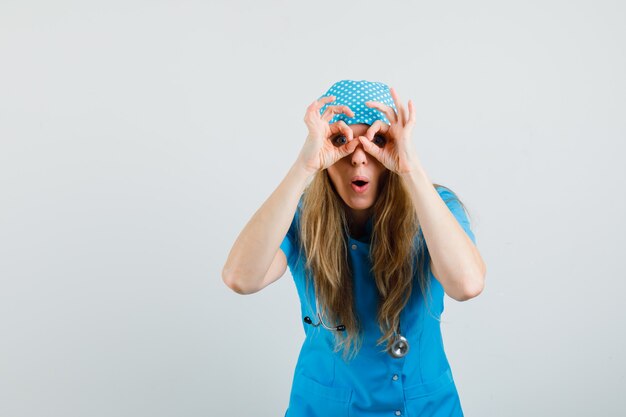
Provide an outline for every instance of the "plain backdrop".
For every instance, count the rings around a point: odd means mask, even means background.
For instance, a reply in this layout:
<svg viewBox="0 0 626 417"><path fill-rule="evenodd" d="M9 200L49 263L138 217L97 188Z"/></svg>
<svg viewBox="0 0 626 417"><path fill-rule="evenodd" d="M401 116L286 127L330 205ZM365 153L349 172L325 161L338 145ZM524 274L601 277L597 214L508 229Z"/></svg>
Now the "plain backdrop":
<svg viewBox="0 0 626 417"><path fill-rule="evenodd" d="M413 100L417 111L414 144L431 180L452 188L466 205L488 271L484 293L464 303L446 297L442 328L446 351L466 416L623 416L626 412L623 390L626 385L625 285L626 93L626 5L620 1L448 1L444 2L294 1L1 1L0 6L0 415L4 417L283 416L287 406L293 371L304 335L296 290L290 272L261 292L241 297L222 284L221 271L232 244L247 221L281 181L296 158L307 133L303 118L307 106L340 79L380 81L396 88L403 103Z"/></svg>

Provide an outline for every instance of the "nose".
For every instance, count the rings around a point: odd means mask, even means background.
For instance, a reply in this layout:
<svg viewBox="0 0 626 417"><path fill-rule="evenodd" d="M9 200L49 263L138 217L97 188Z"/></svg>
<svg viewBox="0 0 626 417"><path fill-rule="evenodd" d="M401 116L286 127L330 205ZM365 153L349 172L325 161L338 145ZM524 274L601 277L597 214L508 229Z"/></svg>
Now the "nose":
<svg viewBox="0 0 626 417"><path fill-rule="evenodd" d="M365 165L367 162L368 156L362 145L363 144L359 144L351 155L351 164L354 166Z"/></svg>

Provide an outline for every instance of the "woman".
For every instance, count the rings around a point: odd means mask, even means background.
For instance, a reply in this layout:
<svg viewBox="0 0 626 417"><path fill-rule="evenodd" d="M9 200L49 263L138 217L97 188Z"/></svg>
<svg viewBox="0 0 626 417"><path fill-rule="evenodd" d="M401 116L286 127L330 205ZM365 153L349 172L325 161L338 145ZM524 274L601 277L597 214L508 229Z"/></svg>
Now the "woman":
<svg viewBox="0 0 626 417"><path fill-rule="evenodd" d="M300 417L326 416L462 416L463 412L443 346L439 322L443 307L443 292L458 301L469 300L482 292L486 270L462 205L450 190L430 182L411 143L411 133L415 123L415 110L410 99L407 109L401 104L395 91L383 83L343 80L335 84L321 97L309 106L304 119L309 132L301 152L288 174L247 224L235 242L223 270L223 281L236 292L246 294L257 292L281 277L289 266L299 294L306 337L295 370L287 416Z"/></svg>

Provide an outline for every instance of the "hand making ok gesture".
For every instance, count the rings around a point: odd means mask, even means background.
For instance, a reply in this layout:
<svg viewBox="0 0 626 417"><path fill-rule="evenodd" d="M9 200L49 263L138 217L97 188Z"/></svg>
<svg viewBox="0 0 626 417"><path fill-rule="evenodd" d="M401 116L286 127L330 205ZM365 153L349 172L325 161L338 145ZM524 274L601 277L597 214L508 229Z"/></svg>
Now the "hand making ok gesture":
<svg viewBox="0 0 626 417"><path fill-rule="evenodd" d="M392 124L388 125L381 120L376 120L368 129L365 135L357 138L363 145L364 150L373 156L388 169L399 174L404 174L413 170L419 162L416 152L412 146L411 142L412 130L416 121L415 110L412 101L408 100L408 112L401 103L395 90L390 88L391 94L398 113L391 107L379 102L373 101L365 102L366 106L376 108L385 115ZM377 134L382 134L387 142L382 147L372 142Z"/></svg>
<svg viewBox="0 0 626 417"><path fill-rule="evenodd" d="M344 121L339 121L329 124L334 115L342 113L354 118L354 113L347 105L328 105L322 115L320 115L320 108L327 104L335 101L336 96L326 96L314 101L307 109L304 120L307 126L309 133L299 155L299 159L306 169L312 173L325 169L332 165L340 159L354 152L359 143L353 136L353 132ZM331 142L331 138L338 133L342 133L346 140L344 144L335 144Z"/></svg>

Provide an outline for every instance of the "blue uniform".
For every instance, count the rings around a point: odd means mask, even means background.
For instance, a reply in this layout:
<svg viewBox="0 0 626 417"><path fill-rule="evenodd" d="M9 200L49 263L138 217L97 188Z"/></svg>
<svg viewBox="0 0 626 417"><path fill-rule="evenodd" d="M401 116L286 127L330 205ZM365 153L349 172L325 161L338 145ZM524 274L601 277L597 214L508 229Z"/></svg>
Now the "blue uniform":
<svg viewBox="0 0 626 417"><path fill-rule="evenodd" d="M370 269L369 244L372 225L370 220L367 227L368 235L360 240L348 237L348 248L354 283L356 311L363 330L363 343L356 357L347 363L342 358L342 352L334 353L334 332L302 322L306 336L295 369L289 404L285 417L332 417L339 416L362 417L385 417L402 416L415 417L464 416L448 361L445 355L439 322L432 315L439 318L443 310L444 289L428 269L432 298L429 302L430 315L427 310L418 283L414 281L412 294L400 317L401 334L408 339L410 346L408 354L402 358L394 358L386 352L380 352L386 345L375 345L381 335L376 317L378 302L378 292ZM309 316L317 323L317 314L313 288L305 291L304 259L299 252L298 227L300 204L290 228L280 247L284 252L300 298L302 318ZM443 188L437 188L439 194L473 242L475 238L463 208L451 192ZM341 323L326 323L331 327Z"/></svg>

